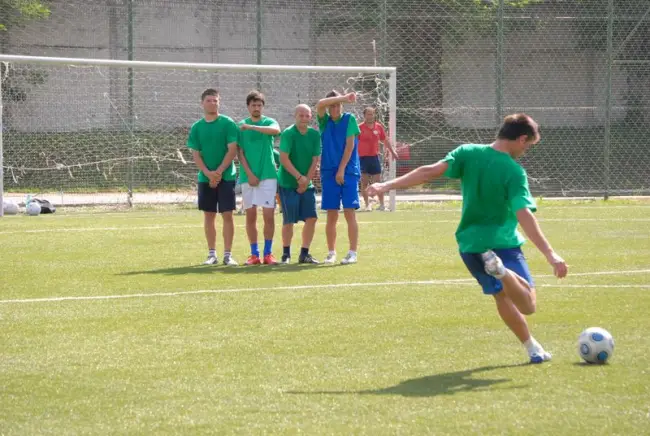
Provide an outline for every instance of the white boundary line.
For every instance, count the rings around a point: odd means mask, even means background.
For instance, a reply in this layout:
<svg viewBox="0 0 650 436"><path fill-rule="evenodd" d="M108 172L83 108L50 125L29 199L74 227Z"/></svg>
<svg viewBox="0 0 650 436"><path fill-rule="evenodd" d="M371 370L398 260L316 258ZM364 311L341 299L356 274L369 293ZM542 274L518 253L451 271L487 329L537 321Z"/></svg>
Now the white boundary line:
<svg viewBox="0 0 650 436"><path fill-rule="evenodd" d="M183 225L173 224L169 225L161 224L162 225L142 226L131 226L91 227L58 228L18 230L0 231L0 235L17 234L42 233L89 232L100 231L104 232L113 231L133 231L146 230L203 228L202 225L193 224ZM539 219L538 222L650 222L650 218L618 218L614 219L586 218L553 218L549 219ZM416 223L420 224L439 223L458 223L458 219L452 220L394 220L372 221L358 221L358 224L371 225ZM244 228L246 225L236 225L237 228ZM324 221L319 221L317 225L324 225Z"/></svg>
<svg viewBox="0 0 650 436"><path fill-rule="evenodd" d="M265 291L294 291L314 289L327 289L381 286L407 286L430 285L455 285L476 286L474 278L465 279L451 279L408 281L362 283L322 284L290 286L283 286L264 288L242 288L184 291L144 293L96 296L79 296L57 297L0 300L0 304L11 304L70 301L105 300L141 298L170 297L204 294L216 294ZM559 284L545 284L544 287L575 288L650 288L650 284L599 285L595 284L580 285L576 284L567 285ZM616 271L601 271L590 273L578 273L572 274L573 277L633 274L641 274L650 273L650 268L640 270ZM541 275L540 278L553 278L553 275Z"/></svg>

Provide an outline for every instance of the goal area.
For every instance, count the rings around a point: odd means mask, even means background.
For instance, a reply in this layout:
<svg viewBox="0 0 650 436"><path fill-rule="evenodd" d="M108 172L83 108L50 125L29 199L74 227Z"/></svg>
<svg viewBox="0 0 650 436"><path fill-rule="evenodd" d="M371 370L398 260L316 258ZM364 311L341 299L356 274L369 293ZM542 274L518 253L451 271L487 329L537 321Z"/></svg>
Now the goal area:
<svg viewBox="0 0 650 436"><path fill-rule="evenodd" d="M361 121L364 107L376 107L377 120L385 125L392 143L396 143L396 69L390 67L259 65L159 62L0 55L1 93L0 113L2 124L0 147L0 198L21 201L26 195L39 196L60 205L90 205L157 203L189 203L195 201L197 168L186 145L189 126L203 116L200 100L201 93L208 88L218 88L221 98L220 112L238 121L248 116L245 100L249 90L258 89L266 96L265 114L278 120L283 129L294 123L294 107L302 102L312 107L331 90L358 93L357 103L346 105L345 110L353 113ZM394 177L396 172L395 160L386 159L385 177ZM395 192L390 193L390 207L395 210Z"/></svg>

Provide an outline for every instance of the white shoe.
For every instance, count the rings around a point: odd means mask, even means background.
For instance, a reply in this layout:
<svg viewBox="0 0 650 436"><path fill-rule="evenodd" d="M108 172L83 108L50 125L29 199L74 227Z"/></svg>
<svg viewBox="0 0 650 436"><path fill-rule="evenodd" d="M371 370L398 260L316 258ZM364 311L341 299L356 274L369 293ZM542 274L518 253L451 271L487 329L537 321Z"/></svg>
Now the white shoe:
<svg viewBox="0 0 650 436"><path fill-rule="evenodd" d="M370 212L372 211L372 207L371 204L367 204L365 210L365 211Z"/></svg>
<svg viewBox="0 0 650 436"><path fill-rule="evenodd" d="M231 256L225 256L223 260L223 265L230 266L237 266L239 265L237 261Z"/></svg>
<svg viewBox="0 0 650 436"><path fill-rule="evenodd" d="M357 263L357 255L354 253L349 253L342 259L341 264L344 265L353 264Z"/></svg>
<svg viewBox="0 0 650 436"><path fill-rule="evenodd" d="M218 260L216 256L208 256L208 257L203 263L203 265L213 265L218 263Z"/></svg>
<svg viewBox="0 0 650 436"><path fill-rule="evenodd" d="M329 253L323 262L323 263L328 264L332 264L336 263L336 253Z"/></svg>
<svg viewBox="0 0 650 436"><path fill-rule="evenodd" d="M491 250L488 251L483 253L482 252L481 257L484 263L485 272L490 275L498 279L505 277L506 270L501 259Z"/></svg>
<svg viewBox="0 0 650 436"><path fill-rule="evenodd" d="M544 350L543 348L539 347L534 352L530 353L529 352L530 363L533 364L537 364L549 361L552 359L552 355Z"/></svg>

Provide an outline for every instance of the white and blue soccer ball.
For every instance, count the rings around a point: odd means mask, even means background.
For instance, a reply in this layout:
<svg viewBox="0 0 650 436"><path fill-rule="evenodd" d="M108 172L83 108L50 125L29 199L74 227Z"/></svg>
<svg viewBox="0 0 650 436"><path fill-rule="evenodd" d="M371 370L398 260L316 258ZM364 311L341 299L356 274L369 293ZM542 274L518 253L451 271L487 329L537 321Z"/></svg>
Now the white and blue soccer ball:
<svg viewBox="0 0 650 436"><path fill-rule="evenodd" d="M41 212L41 205L37 202L31 201L33 202L29 202L26 206L26 210L25 211L27 215L32 216L36 216L40 214Z"/></svg>
<svg viewBox="0 0 650 436"><path fill-rule="evenodd" d="M11 201L3 201L3 213L6 215L14 215L18 214L19 209L17 204Z"/></svg>
<svg viewBox="0 0 650 436"><path fill-rule="evenodd" d="M591 327L583 331L580 335L578 341L578 353L582 359L589 363L598 364L604 364L612 357L614 349L614 341L612 335L605 329L598 327Z"/></svg>

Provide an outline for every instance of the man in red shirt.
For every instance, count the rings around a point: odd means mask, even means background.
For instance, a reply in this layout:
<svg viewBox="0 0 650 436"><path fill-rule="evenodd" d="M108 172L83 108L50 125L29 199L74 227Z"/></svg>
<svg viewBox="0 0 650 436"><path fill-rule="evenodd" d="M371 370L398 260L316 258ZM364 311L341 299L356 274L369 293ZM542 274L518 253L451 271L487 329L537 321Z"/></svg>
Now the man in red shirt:
<svg viewBox="0 0 650 436"><path fill-rule="evenodd" d="M382 167L380 156L379 143L382 142L385 148L387 148L395 159L397 159L397 154L390 142L381 123L375 121L375 108L371 107L366 107L363 112L364 118L363 123L359 124L360 133L358 137L358 150L360 158L361 176L361 190L367 211L371 211L371 208L366 190L369 184L380 182ZM379 210L385 210L384 201L384 193L379 193L378 197L380 205Z"/></svg>

